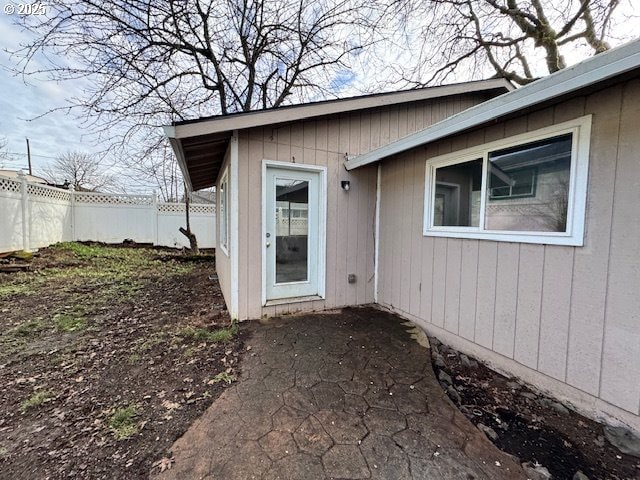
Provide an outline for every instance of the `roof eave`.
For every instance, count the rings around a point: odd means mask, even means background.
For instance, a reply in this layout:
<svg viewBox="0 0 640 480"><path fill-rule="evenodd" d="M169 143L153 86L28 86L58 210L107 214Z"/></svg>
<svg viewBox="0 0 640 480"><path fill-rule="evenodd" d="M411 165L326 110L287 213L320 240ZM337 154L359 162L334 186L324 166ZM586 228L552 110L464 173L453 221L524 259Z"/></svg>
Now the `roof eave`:
<svg viewBox="0 0 640 480"><path fill-rule="evenodd" d="M543 78L525 86L492 99L447 118L420 131L361 155L351 158L345 162L345 169L352 170L376 162L382 159L405 151L464 131L504 116L549 100L554 99L627 72L640 66L640 40L636 40Z"/></svg>
<svg viewBox="0 0 640 480"><path fill-rule="evenodd" d="M182 173L182 177L189 192L193 191L193 188L185 157L181 142L177 139L169 135L168 130L174 127L163 127L166 134L177 159L178 165Z"/></svg>
<svg viewBox="0 0 640 480"><path fill-rule="evenodd" d="M267 110L234 114L165 127L165 134L170 131L172 137L177 139L210 134L226 131L239 130L267 125L278 124L310 118L346 113L353 111L380 107L408 102L426 100L460 94L496 90L511 91L514 87L510 82L503 78L461 83L428 88L349 98L306 104L295 105Z"/></svg>

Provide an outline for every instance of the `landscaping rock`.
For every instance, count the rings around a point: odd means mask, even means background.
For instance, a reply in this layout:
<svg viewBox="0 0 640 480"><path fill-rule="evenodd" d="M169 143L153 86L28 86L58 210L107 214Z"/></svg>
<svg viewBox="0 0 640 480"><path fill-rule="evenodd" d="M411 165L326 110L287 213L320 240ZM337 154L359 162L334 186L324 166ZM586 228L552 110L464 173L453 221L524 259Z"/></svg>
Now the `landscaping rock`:
<svg viewBox="0 0 640 480"><path fill-rule="evenodd" d="M537 403L542 406L548 408L555 410L558 413L562 415L569 415L570 411L561 403L545 397L537 398Z"/></svg>
<svg viewBox="0 0 640 480"><path fill-rule="evenodd" d="M535 400L537 397L537 395L531 392L520 392L519 394L520 396L531 400Z"/></svg>
<svg viewBox="0 0 640 480"><path fill-rule="evenodd" d="M440 382L447 385L451 385L453 384L451 376L447 374L444 370L440 370L439 375L438 373L438 378Z"/></svg>
<svg viewBox="0 0 640 480"><path fill-rule="evenodd" d="M549 480L553 478L551 474L547 468L541 465L537 465L527 462L522 464L523 469L527 475L529 480Z"/></svg>
<svg viewBox="0 0 640 480"><path fill-rule="evenodd" d="M460 404L461 400L459 394L453 386L449 386L446 391L449 396L454 403L459 404Z"/></svg>
<svg viewBox="0 0 640 480"><path fill-rule="evenodd" d="M640 458L640 437L636 436L633 432L623 427L616 427L608 426L604 428L604 432L606 439L623 453L631 455Z"/></svg>
<svg viewBox="0 0 640 480"><path fill-rule="evenodd" d="M470 358L466 355L464 354L460 354L460 360L463 366L467 367L468 368L477 368L478 364L476 360Z"/></svg>
<svg viewBox="0 0 640 480"><path fill-rule="evenodd" d="M444 368L445 366L444 358L439 354L435 354L434 357L433 362L436 367L440 368Z"/></svg>
<svg viewBox="0 0 640 480"><path fill-rule="evenodd" d="M522 385L515 381L510 381L506 383L507 387L513 390L520 390L522 387Z"/></svg>
<svg viewBox="0 0 640 480"><path fill-rule="evenodd" d="M589 480L589 477L579 470L574 475L572 480Z"/></svg>
<svg viewBox="0 0 640 480"><path fill-rule="evenodd" d="M492 428L485 425L481 423L477 424L477 428L487 435L487 437L493 441L496 441L498 438L498 434Z"/></svg>
<svg viewBox="0 0 640 480"><path fill-rule="evenodd" d="M555 410L557 412L562 415L569 415L570 411L562 404L558 402L552 401L550 404L551 408Z"/></svg>

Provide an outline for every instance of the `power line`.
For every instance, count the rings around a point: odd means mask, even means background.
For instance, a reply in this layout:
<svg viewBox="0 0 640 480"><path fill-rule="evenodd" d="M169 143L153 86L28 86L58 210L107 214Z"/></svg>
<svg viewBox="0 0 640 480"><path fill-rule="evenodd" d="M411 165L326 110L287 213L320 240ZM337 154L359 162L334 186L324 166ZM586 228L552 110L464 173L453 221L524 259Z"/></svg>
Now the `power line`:
<svg viewBox="0 0 640 480"><path fill-rule="evenodd" d="M39 157L51 159L57 159L57 157L50 156L32 153L31 152L31 156L34 157ZM27 154L23 152L4 152L8 155L12 155L27 156Z"/></svg>

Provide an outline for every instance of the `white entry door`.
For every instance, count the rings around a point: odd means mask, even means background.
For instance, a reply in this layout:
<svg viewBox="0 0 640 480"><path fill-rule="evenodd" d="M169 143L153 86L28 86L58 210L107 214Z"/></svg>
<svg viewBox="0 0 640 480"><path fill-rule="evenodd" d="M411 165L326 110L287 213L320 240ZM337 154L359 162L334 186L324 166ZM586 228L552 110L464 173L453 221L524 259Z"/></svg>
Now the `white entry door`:
<svg viewBox="0 0 640 480"><path fill-rule="evenodd" d="M324 277L324 251L323 247L324 217L323 171L294 168L265 164L264 229L265 289L265 301L302 297L322 296L324 289L321 281Z"/></svg>

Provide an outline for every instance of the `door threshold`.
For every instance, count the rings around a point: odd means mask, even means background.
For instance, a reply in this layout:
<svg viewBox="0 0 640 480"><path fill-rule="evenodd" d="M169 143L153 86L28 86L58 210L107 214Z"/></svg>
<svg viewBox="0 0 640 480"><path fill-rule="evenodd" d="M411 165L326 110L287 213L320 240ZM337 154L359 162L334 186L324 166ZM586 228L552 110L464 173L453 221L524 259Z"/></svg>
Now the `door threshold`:
<svg viewBox="0 0 640 480"><path fill-rule="evenodd" d="M267 300L264 306L270 306L287 304L294 303L307 302L311 301L324 300L324 298L318 295L311 295L307 296L295 297L285 298L281 299Z"/></svg>

